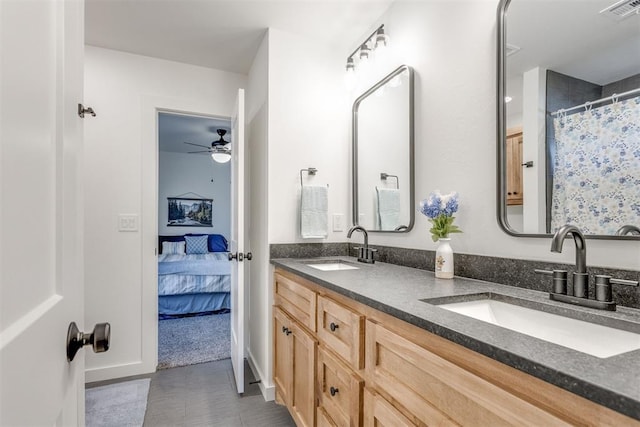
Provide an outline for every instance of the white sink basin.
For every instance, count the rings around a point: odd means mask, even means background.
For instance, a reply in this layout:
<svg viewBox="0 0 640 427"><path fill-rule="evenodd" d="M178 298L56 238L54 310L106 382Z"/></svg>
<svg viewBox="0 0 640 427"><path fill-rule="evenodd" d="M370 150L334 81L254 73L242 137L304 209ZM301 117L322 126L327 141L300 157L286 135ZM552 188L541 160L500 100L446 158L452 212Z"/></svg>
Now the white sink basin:
<svg viewBox="0 0 640 427"><path fill-rule="evenodd" d="M335 261L307 263L306 265L313 268L324 271L352 270L360 269L358 267L350 263L338 260Z"/></svg>
<svg viewBox="0 0 640 427"><path fill-rule="evenodd" d="M444 304L437 305L439 307L483 321L582 352L601 358L605 358L635 350L640 349L640 334L587 322L490 299L482 299L473 301Z"/></svg>

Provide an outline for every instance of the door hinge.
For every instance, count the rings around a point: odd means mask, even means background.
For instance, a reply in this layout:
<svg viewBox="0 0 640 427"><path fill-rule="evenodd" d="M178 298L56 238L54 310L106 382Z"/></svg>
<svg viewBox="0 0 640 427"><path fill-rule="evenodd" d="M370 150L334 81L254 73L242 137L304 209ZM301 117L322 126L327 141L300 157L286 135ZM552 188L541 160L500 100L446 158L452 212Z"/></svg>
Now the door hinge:
<svg viewBox="0 0 640 427"><path fill-rule="evenodd" d="M94 117L97 115L91 107L85 108L84 105L79 103L78 106L78 113L79 117L84 118L85 116L85 114L89 114Z"/></svg>

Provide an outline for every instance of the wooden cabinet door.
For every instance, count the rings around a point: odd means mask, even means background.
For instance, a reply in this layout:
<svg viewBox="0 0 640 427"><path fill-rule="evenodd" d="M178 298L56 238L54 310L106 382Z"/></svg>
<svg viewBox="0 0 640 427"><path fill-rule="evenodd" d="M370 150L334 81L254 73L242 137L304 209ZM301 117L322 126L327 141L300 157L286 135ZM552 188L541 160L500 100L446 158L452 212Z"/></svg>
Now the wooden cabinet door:
<svg viewBox="0 0 640 427"><path fill-rule="evenodd" d="M407 418L382 397L367 389L364 390L364 427L412 427L416 425Z"/></svg>
<svg viewBox="0 0 640 427"><path fill-rule="evenodd" d="M361 427L362 409L362 393L364 381L327 349L322 346L318 350L318 391L319 409L323 409L330 418L333 424L342 427Z"/></svg>
<svg viewBox="0 0 640 427"><path fill-rule="evenodd" d="M291 321L285 313L278 307L274 307L274 377L274 382L276 386L276 399L278 402L288 406L290 405L292 389L292 369L293 363L292 356L290 332Z"/></svg>
<svg viewBox="0 0 640 427"><path fill-rule="evenodd" d="M298 427L311 427L315 425L316 402L315 394L316 374L316 360L317 342L311 335L295 322L292 322L291 327L292 334L287 336L291 339L292 369L292 389L290 410L294 419Z"/></svg>
<svg viewBox="0 0 640 427"><path fill-rule="evenodd" d="M523 133L518 133L513 135L508 136L506 142L506 154L507 166L506 170L507 178L507 205L523 205L523 184L522 180L523 148Z"/></svg>

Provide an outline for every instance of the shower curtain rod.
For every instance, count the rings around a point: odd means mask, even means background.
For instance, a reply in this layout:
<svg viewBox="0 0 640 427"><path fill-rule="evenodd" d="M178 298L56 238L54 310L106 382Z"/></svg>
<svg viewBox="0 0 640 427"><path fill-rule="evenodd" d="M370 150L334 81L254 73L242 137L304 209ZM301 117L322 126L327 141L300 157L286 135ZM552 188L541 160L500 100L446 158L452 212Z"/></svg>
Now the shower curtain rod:
<svg viewBox="0 0 640 427"><path fill-rule="evenodd" d="M608 101L634 94L635 93L640 92L640 88L638 88L619 94L614 94L608 97L603 98L593 101L586 102L577 106L565 109L560 109L556 111L551 113L552 116L555 116L559 114L568 112L573 110L582 108L587 107L591 105Z"/></svg>

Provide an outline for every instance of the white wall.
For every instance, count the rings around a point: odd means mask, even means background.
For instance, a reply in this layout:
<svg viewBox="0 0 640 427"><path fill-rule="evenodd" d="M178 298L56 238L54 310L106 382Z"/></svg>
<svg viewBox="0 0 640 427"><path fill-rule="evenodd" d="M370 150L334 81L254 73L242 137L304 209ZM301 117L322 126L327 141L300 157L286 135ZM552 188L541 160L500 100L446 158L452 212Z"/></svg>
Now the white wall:
<svg viewBox="0 0 640 427"><path fill-rule="evenodd" d="M319 170L315 176L303 175L303 179L309 183L329 185L328 207L330 219L333 213L340 213L350 218L349 188L350 172L349 106L343 84L343 74L345 58L340 52L315 44L311 40L278 30L270 29L269 37L269 243L345 241L346 232L333 232L330 225L328 239L301 239L300 234L299 205L300 193L300 169L314 167Z"/></svg>
<svg viewBox="0 0 640 427"><path fill-rule="evenodd" d="M249 176L245 181L249 183L248 194L248 201L245 206L247 215L245 222L248 228L247 234L249 240L248 249L254 254L251 263L245 263L245 267L249 266L248 283L248 317L246 321L249 330L246 335L247 349L247 358L257 378L261 380L259 384L263 394L269 400L274 399L274 390L272 382L271 333L271 313L272 295L270 284L268 227L268 162L268 84L269 35L266 34L254 60L248 77L246 107L246 164L245 169Z"/></svg>
<svg viewBox="0 0 640 427"><path fill-rule="evenodd" d="M157 244L157 224L155 218L158 209L157 180L157 110L176 111L227 118L231 116L238 88L246 85L246 76L88 46L85 53L85 102L97 111L97 117L85 120L85 216L86 306L85 325L109 320L112 326L112 344L109 352L97 355L86 351L87 382L154 371L157 361L157 264L154 251ZM140 230L136 232L118 232L117 216L122 213L139 215Z"/></svg>
<svg viewBox="0 0 640 427"><path fill-rule="evenodd" d="M230 238L230 162L222 164L213 162L210 156L167 152L160 151L159 156L158 216L158 234L163 235L176 235L192 233L222 234L228 241ZM198 198L200 197L213 199L213 227L191 227L167 226L168 220L167 197L188 197Z"/></svg>

